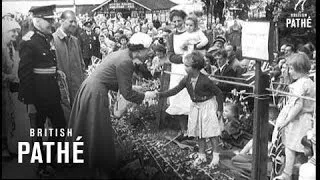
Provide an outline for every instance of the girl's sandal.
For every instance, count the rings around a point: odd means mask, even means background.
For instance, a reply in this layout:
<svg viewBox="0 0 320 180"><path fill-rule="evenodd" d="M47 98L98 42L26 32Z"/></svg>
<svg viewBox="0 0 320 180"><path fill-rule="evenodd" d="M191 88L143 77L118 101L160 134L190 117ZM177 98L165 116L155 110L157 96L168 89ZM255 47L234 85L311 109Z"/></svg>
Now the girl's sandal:
<svg viewBox="0 0 320 180"><path fill-rule="evenodd" d="M220 161L219 157L219 153L217 153L213 152L213 157L211 163L209 165L210 168L215 169L219 163L219 159Z"/></svg>
<svg viewBox="0 0 320 180"><path fill-rule="evenodd" d="M287 173L283 172L282 174L272 179L275 180L291 180L291 178Z"/></svg>

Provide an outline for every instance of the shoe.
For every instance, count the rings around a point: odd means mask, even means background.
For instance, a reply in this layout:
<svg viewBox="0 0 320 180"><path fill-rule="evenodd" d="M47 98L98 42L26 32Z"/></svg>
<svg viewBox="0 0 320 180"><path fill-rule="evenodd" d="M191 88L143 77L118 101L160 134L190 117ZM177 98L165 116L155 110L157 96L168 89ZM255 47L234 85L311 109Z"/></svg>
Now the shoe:
<svg viewBox="0 0 320 180"><path fill-rule="evenodd" d="M196 167L203 163L207 162L206 155L204 154L200 154L199 152L198 156L193 163L193 167Z"/></svg>
<svg viewBox="0 0 320 180"><path fill-rule="evenodd" d="M287 174L284 172L282 174L272 179L275 180L291 180L291 176Z"/></svg>
<svg viewBox="0 0 320 180"><path fill-rule="evenodd" d="M209 167L213 168L217 166L219 163L219 159L220 161L219 157L219 153L213 152L212 153L213 157L211 163L210 162Z"/></svg>

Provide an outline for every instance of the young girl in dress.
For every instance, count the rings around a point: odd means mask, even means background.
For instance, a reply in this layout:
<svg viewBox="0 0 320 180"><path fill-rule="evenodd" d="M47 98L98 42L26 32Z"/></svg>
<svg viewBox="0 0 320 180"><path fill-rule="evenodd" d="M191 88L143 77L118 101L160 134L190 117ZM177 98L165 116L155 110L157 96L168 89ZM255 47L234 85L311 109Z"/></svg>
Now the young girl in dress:
<svg viewBox="0 0 320 180"><path fill-rule="evenodd" d="M221 91L207 76L199 71L204 67L204 58L202 54L198 51L194 51L190 54L186 55L184 63L187 74L179 83L176 87L167 91L157 93L160 98L172 96L176 94L182 90L182 89L186 88L191 98L192 102L190 108L190 112L188 118L188 127L187 132L189 137L199 137L199 155L192 165L197 166L207 161L205 152L206 138L210 138L212 145L212 154L213 158L210 164L211 167L218 164L219 160L218 145L218 137L221 133L221 127L219 121L222 114L223 108L223 95Z"/></svg>
<svg viewBox="0 0 320 180"><path fill-rule="evenodd" d="M304 152L304 147L300 142L303 137L307 134L307 131L313 127L312 117L314 110L315 106L315 102L310 100L304 99L294 96L289 96L285 106L282 109L277 119L276 123L275 130L281 131L283 143L285 147L285 154L286 154L284 170L280 176L275 177L275 179L280 180L287 180L291 179L292 171L296 155L296 152ZM304 53L296 53L290 57L287 62L289 69L289 73L293 81L289 86L289 92L294 95L310 97L315 99L315 85L313 81L309 78L308 73L311 67L309 57ZM278 133L274 133L273 136L276 134Z"/></svg>
<svg viewBox="0 0 320 180"><path fill-rule="evenodd" d="M236 141L240 135L241 131L240 132L240 127L241 125L238 119L239 119L239 109L237 104L229 103L228 103L224 105L223 111L224 129L222 132L222 136L221 137L224 143L225 142L229 144L223 144L226 145L231 144L233 145Z"/></svg>
<svg viewBox="0 0 320 180"><path fill-rule="evenodd" d="M200 49L207 45L208 41L208 39L198 26L198 20L196 16L192 15L187 17L185 23L186 31L184 34L184 40L183 38L184 44L183 42L182 48L186 50L185 51L184 55L185 55L192 52L195 49ZM202 50L204 51L201 51L204 55L205 51L206 50Z"/></svg>
<svg viewBox="0 0 320 180"><path fill-rule="evenodd" d="M166 50L165 46L161 44L156 44L153 49L155 53L155 56L152 61L151 70L151 74L152 74L154 78L160 78L161 72L163 68L164 65L165 67L165 63L166 63L170 64L170 60L169 62L167 55L166 57Z"/></svg>

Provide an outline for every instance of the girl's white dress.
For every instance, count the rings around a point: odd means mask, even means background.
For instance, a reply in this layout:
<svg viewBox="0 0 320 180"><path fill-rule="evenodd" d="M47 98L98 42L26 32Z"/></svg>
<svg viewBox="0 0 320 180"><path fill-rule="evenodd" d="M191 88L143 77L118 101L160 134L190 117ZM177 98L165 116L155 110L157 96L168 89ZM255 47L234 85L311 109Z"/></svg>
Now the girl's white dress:
<svg viewBox="0 0 320 180"><path fill-rule="evenodd" d="M222 128L220 120L218 120L216 113L218 109L218 104L216 99L216 95L214 97L210 99L203 102L192 102L190 106L190 112L188 118L188 136L203 138L206 138L218 136L221 134ZM197 78L192 84L194 89L195 89L195 85L197 81Z"/></svg>
<svg viewBox="0 0 320 180"><path fill-rule="evenodd" d="M208 100L203 102L197 102L199 103L192 102L191 104L189 117L188 122L188 136L203 138L206 138L213 137L221 135L222 128L216 114L218 107L218 106L215 95L214 98Z"/></svg>
<svg viewBox="0 0 320 180"><path fill-rule="evenodd" d="M301 139L305 136L308 130L312 129L313 125L312 118L313 112L314 114L315 103L314 101L308 100L293 96L288 96L287 104L283 108L279 114L276 122L276 126L273 135L273 140L274 142L277 132L277 125L281 122L285 120L287 116L290 109L297 103L303 103L303 108L291 122L285 127L283 129L282 137L285 147L298 152L304 152L304 148L301 143ZM302 77L295 82L289 85L289 92L293 94L301 96L305 96L313 98L315 97L315 84L310 78L306 77Z"/></svg>

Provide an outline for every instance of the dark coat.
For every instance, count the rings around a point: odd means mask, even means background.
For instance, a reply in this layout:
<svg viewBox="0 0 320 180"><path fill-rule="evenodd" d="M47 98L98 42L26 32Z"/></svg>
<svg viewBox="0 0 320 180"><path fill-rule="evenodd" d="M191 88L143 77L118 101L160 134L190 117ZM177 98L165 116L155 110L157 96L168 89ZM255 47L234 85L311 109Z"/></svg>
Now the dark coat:
<svg viewBox="0 0 320 180"><path fill-rule="evenodd" d="M219 69L215 72L215 75L222 76L232 77L236 77L237 75L236 73L230 64L226 64L226 65L222 70L221 72ZM220 82L217 84L218 86L224 94L225 96L226 97L231 90L235 88L235 86L231 84L223 83ZM218 79L229 80L230 82L230 79L224 78L220 78Z"/></svg>
<svg viewBox="0 0 320 180"><path fill-rule="evenodd" d="M140 104L144 98L144 94L132 90L132 78L134 67L128 48L110 54L105 57L106 60L101 63L96 69L82 84L76 96L71 112L68 127L73 129L73 137L67 137L66 141L70 142L75 141L78 136L82 136L81 141L85 144L83 152L84 162L93 168L102 168L106 170L110 170L116 166L116 154L113 135L112 125L110 115L108 94L109 90L115 91L119 90L121 94L126 100Z"/></svg>
<svg viewBox="0 0 320 180"><path fill-rule="evenodd" d="M92 33L89 35L85 32L87 31L82 31L80 34L79 39L82 52L82 54L84 59L89 59L93 56L95 56L99 58L103 57L102 56L100 52L100 44L98 36L96 36L94 32L90 32Z"/></svg>
<svg viewBox="0 0 320 180"><path fill-rule="evenodd" d="M177 64L182 64L182 55L179 55L175 54L174 50L174 46L173 42L174 40L174 36L175 34L179 35L183 33L174 31L173 32L169 34L167 41L167 55L170 62Z"/></svg>
<svg viewBox="0 0 320 180"><path fill-rule="evenodd" d="M19 54L21 59L19 65L18 72L18 76L20 80L19 95L19 99L26 104L55 104L60 103L60 92L57 81L55 75L41 75L33 73L33 68L49 68L57 65L55 50L53 50L49 42L52 41L52 36L47 36L43 34L39 31L35 29L34 34L30 37L24 38L20 45L20 50Z"/></svg>

